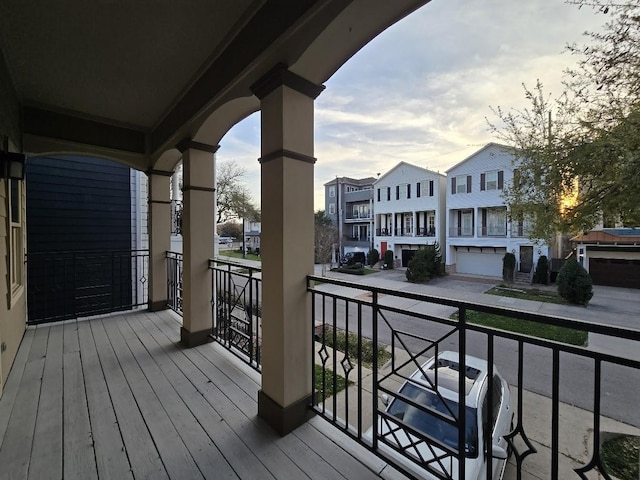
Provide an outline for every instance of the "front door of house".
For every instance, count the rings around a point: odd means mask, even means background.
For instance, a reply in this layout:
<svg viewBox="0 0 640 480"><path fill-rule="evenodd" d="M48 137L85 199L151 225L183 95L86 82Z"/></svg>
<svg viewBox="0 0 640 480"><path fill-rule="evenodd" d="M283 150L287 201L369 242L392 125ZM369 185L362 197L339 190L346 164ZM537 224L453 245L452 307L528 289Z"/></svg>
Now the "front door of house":
<svg viewBox="0 0 640 480"><path fill-rule="evenodd" d="M533 246L520 246L520 271L525 273L529 273L533 267Z"/></svg>
<svg viewBox="0 0 640 480"><path fill-rule="evenodd" d="M385 253L387 250L387 242L383 241L382 240L381 245L380 257L383 258Z"/></svg>

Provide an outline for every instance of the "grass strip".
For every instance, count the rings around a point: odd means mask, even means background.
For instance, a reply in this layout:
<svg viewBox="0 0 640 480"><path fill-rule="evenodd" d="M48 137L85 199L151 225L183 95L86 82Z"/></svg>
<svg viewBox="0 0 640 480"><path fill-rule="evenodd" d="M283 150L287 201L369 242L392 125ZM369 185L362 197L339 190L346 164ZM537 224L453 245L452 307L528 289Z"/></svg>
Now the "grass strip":
<svg viewBox="0 0 640 480"><path fill-rule="evenodd" d="M324 369L317 365L314 369L314 382L316 394L316 403L319 403L330 397L334 394L334 372L330 369ZM347 382L345 378L338 374L336 377L336 383L335 394L345 389L349 385L353 385L352 381ZM324 381L324 390L323 387L323 379Z"/></svg>
<svg viewBox="0 0 640 480"><path fill-rule="evenodd" d="M640 476L640 437L623 435L604 442L601 448L601 454L605 469L608 473L622 480L637 480Z"/></svg>
<svg viewBox="0 0 640 480"><path fill-rule="evenodd" d="M466 317L468 322L475 324L508 331L515 333L523 334L539 338L551 340L578 346L586 346L588 338L588 333L583 331L570 329L565 327L540 323L487 313L469 310ZM453 318L458 318L456 313Z"/></svg>

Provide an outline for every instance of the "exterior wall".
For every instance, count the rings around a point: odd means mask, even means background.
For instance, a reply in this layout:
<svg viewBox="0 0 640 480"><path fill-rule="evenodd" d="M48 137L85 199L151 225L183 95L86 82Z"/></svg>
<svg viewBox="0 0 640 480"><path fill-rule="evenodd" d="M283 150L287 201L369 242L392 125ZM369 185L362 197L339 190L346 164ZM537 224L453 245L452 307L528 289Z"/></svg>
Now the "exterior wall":
<svg viewBox="0 0 640 480"><path fill-rule="evenodd" d="M526 226L521 235L518 231L517 226L508 221L508 211L502 195L503 191L513 180L512 156L507 149L496 144L489 144L474 154L447 171L446 203L447 207L446 222L447 246L446 269L452 273L460 270L456 266L458 253L463 251L464 261L467 266L472 253L479 254L486 253L492 255L496 260L498 251L515 253L519 271L521 254L532 248L533 252L532 264L534 269L540 255L550 256L549 246L543 241L531 241L526 235ZM487 230L482 228L483 209L504 209L506 216L504 234L490 235ZM482 190L481 185L482 175L490 171L502 172L502 189ZM458 229L458 211L472 211L473 227L470 235L460 236ZM452 178L471 177L471 191L465 193L453 192ZM494 276L501 271L501 263L494 268L490 268L486 274ZM478 262L478 273L486 269L485 262Z"/></svg>
<svg viewBox="0 0 640 480"><path fill-rule="evenodd" d="M374 178L356 179L341 177L325 184L325 214L336 225L338 229L340 256L351 251L361 251L368 252L372 245L373 231L373 192L372 187ZM368 216L354 215L354 206L361 206L368 211ZM354 236L354 227L356 232Z"/></svg>
<svg viewBox="0 0 640 480"><path fill-rule="evenodd" d="M385 241L388 250L394 250L394 256L400 263L403 250L416 250L426 244L440 243L443 256L445 256L445 223L446 176L424 168L401 162L376 182L373 190L375 221L375 231L374 246L382 253L382 246ZM429 235L428 219L431 215L434 219L435 232ZM420 197L417 196L418 187L424 181L427 188L420 187ZM429 182L433 182L433 195L429 195ZM400 200L396 197L400 186ZM406 221L410 223L410 228L406 228ZM391 196L389 199L386 192L390 192Z"/></svg>
<svg viewBox="0 0 640 480"><path fill-rule="evenodd" d="M26 287L15 295L11 295L9 220L8 181L0 178L0 346L0 397L5 382L11 368L26 327ZM21 152L20 135L20 106L12 85L10 75L1 55L0 58L0 119L0 150L7 150L15 152ZM25 249L26 222L24 192L21 202L22 245ZM23 286L26 282L26 276L23 274Z"/></svg>

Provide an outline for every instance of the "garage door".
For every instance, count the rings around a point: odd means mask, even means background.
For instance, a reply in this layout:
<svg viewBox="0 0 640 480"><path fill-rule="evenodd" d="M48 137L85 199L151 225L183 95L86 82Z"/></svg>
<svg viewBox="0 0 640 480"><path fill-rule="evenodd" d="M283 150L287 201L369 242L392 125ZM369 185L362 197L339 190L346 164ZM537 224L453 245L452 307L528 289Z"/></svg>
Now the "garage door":
<svg viewBox="0 0 640 480"><path fill-rule="evenodd" d="M589 258L589 273L594 284L601 285L640 289L640 260L611 259L607 258Z"/></svg>
<svg viewBox="0 0 640 480"><path fill-rule="evenodd" d="M456 269L457 273L462 273L478 275L493 276L502 277L502 262L505 253L483 252L468 252L459 250L456 255Z"/></svg>

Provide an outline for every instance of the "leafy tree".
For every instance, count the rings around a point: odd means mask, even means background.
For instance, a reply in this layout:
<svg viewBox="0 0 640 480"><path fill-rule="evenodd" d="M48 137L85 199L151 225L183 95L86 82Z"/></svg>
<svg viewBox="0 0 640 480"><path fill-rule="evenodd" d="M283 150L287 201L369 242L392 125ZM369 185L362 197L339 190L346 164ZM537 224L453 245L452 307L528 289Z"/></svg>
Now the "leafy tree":
<svg viewBox="0 0 640 480"><path fill-rule="evenodd" d="M368 260L368 265L373 266L379 261L380 257L378 250L374 248L372 248L369 252L367 260Z"/></svg>
<svg viewBox="0 0 640 480"><path fill-rule="evenodd" d="M573 233L591 229L606 215L632 226L640 224L640 204L635 200L640 194L640 182L630 181L640 175L640 49L640 4L635 0L568 0L575 5L594 8L607 19L602 32L586 33L589 41L586 45L572 44L567 47L568 51L579 58L578 67L566 71L565 90L555 100L545 94L539 81L533 89L525 88L525 95L531 105L523 110L493 108L499 122L489 125L501 141L513 147L516 158L514 166L519 173L512 186L504 190L505 200L510 206L512 216L529 217L533 221L529 237L550 239L556 231Z"/></svg>
<svg viewBox="0 0 640 480"><path fill-rule="evenodd" d="M513 284L516 264L516 259L514 254L510 252L506 252L503 258L503 263L502 276L504 281L509 285Z"/></svg>
<svg viewBox="0 0 640 480"><path fill-rule="evenodd" d="M222 224L223 225L218 225L217 229L220 236L227 237L232 237L237 239L241 239L243 235L242 228L242 224L237 222L230 221Z"/></svg>
<svg viewBox="0 0 640 480"><path fill-rule="evenodd" d="M534 276L533 281L534 283L548 285L548 259L545 255L541 255L538 259Z"/></svg>
<svg viewBox="0 0 640 480"><path fill-rule="evenodd" d="M394 254L392 250L386 250L384 256L384 260L385 268L389 269L393 269L394 267Z"/></svg>
<svg viewBox="0 0 640 480"><path fill-rule="evenodd" d="M246 172L245 169L232 160L225 162L220 162L217 167L216 178L217 214L216 223L223 223L235 219L245 219L257 221L260 217L259 207L254 204L247 187L243 182L243 178Z"/></svg>
<svg viewBox="0 0 640 480"><path fill-rule="evenodd" d="M323 274L325 274L326 264L331 262L332 257L337 241L338 232L335 226L329 217L327 217L324 210L320 210L314 213L314 229L315 261L317 263L322 264Z"/></svg>
<svg viewBox="0 0 640 480"><path fill-rule="evenodd" d="M556 279L559 295L568 301L572 303L586 306L593 295L593 286L592 281L588 273L577 261L575 256L571 256L564 264L561 268Z"/></svg>
<svg viewBox="0 0 640 480"><path fill-rule="evenodd" d="M439 244L436 242L432 245L427 245L421 248L417 251L409 262L408 267L405 274L408 281L415 283L421 283L426 282L434 278L441 276L442 272L442 258Z"/></svg>

